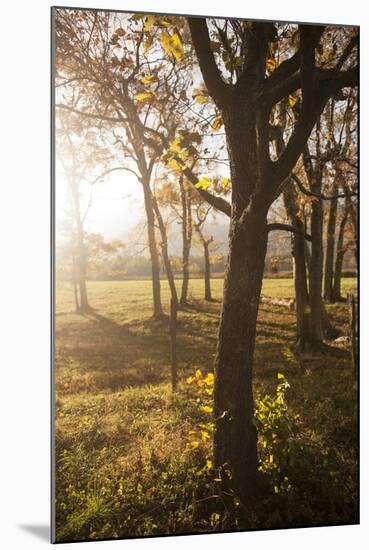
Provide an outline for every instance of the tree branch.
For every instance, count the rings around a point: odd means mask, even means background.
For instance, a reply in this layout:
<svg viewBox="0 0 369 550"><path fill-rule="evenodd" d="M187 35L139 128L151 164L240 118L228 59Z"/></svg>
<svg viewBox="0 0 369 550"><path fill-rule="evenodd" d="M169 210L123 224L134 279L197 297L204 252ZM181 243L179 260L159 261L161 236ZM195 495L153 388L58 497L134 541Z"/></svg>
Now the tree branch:
<svg viewBox="0 0 369 550"><path fill-rule="evenodd" d="M319 193L308 190L303 184L298 176L294 172L290 175L297 185L300 191L307 196L314 197L318 199L326 200L328 201L347 197L356 196L359 194L353 191L348 193L338 193L332 196L328 196L322 193Z"/></svg>
<svg viewBox="0 0 369 550"><path fill-rule="evenodd" d="M216 64L210 45L210 39L206 19L199 17L187 17L193 43L199 63L202 75L206 86L215 103L220 107L226 102L230 86L225 83Z"/></svg>
<svg viewBox="0 0 369 550"><path fill-rule="evenodd" d="M320 113L321 113L327 100L339 90L345 87L353 87L357 85L358 81L358 77L357 66L347 71L327 70L315 69L318 79L318 84L313 95L313 99L304 108L305 96L303 102L302 113L297 123L294 131L283 153L278 160L274 164L275 176L277 181L283 181L289 174L292 170L302 152L304 146L308 139Z"/></svg>
<svg viewBox="0 0 369 550"><path fill-rule="evenodd" d="M303 234L292 226L292 225L281 223L269 223L271 224L267 224L267 231L269 232L277 230L281 230L286 231L297 234L303 235L306 240L311 241L312 239L310 234L305 233Z"/></svg>
<svg viewBox="0 0 369 550"><path fill-rule="evenodd" d="M64 104L57 104L54 106L58 109L65 110L85 117L90 118L102 120L115 123L119 123L126 122L125 118L110 117L105 115L92 113L89 113L75 109Z"/></svg>

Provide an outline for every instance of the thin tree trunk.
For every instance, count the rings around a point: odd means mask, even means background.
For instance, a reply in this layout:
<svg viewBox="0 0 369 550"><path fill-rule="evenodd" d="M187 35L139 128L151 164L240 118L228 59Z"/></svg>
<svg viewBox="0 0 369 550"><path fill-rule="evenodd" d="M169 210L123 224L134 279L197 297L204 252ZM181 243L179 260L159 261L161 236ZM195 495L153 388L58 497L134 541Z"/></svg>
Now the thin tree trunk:
<svg viewBox="0 0 369 550"><path fill-rule="evenodd" d="M310 311L306 268L305 247L305 229L304 224L298 216L298 211L296 201L297 200L296 193L291 182L286 188L283 194L286 211L294 228L298 232L291 234L293 265L294 284L296 309L296 347L302 351L307 351L310 345L311 336L310 335L310 324L309 313Z"/></svg>
<svg viewBox="0 0 369 550"><path fill-rule="evenodd" d="M328 224L327 222L327 242L325 262L324 279L324 299L331 302L333 297L333 273L334 259L335 237L337 211L338 199L334 199L330 201ZM337 189L334 187L334 191Z"/></svg>
<svg viewBox="0 0 369 550"><path fill-rule="evenodd" d="M79 312L80 308L79 301L78 293L77 280L77 275L76 262L74 254L73 253L72 260L72 280L74 296L76 312Z"/></svg>
<svg viewBox="0 0 369 550"><path fill-rule="evenodd" d="M79 312L85 313L89 311L90 307L88 301L86 282L86 255L83 226L81 218L80 205L80 200L78 186L73 183L71 188L74 206L76 227L77 255L77 276L79 291L80 302L79 307Z"/></svg>
<svg viewBox="0 0 369 550"><path fill-rule="evenodd" d="M204 297L206 301L211 301L212 299L211 288L211 270L209 252L209 246L210 242L205 239L203 244L204 248L204 277L205 295Z"/></svg>
<svg viewBox="0 0 369 550"><path fill-rule="evenodd" d="M312 205L311 228L312 246L310 276L309 286L311 315L310 319L311 325L311 331L312 345L318 347L321 345L323 338L322 315L322 286L323 264L322 228L323 213L322 212L322 205L320 200L315 200ZM316 188L314 185L312 190L316 192Z"/></svg>
<svg viewBox="0 0 369 550"><path fill-rule="evenodd" d="M170 319L169 323L170 343L170 349L171 371L172 391L175 391L177 386L177 380L178 376L177 369L177 355L176 344L177 322L177 313L178 303L171 297L170 306Z"/></svg>
<svg viewBox="0 0 369 550"><path fill-rule="evenodd" d="M353 232L354 232L355 248L355 255L357 272L359 268L358 263L358 236L357 217L357 213L355 205L352 200L351 197L347 197L347 204L348 212L350 216L352 224Z"/></svg>
<svg viewBox="0 0 369 550"><path fill-rule="evenodd" d="M172 268L169 256L168 249L167 231L159 208L155 196L152 197L154 211L158 222L159 229L161 236L161 244L163 261L171 294L171 298L177 308L178 306L178 297Z"/></svg>
<svg viewBox="0 0 369 550"><path fill-rule="evenodd" d="M207 301L212 301L211 286L211 268L209 250L209 246L213 240L213 237L206 239L201 229L201 225L204 220L196 224L195 223L195 228L199 236L201 242L203 246L204 254L204 299Z"/></svg>
<svg viewBox="0 0 369 550"><path fill-rule="evenodd" d="M187 303L187 298L189 282L189 265L192 231L191 205L190 204L188 194L184 184L183 175L179 179L182 207L182 272L183 274L180 303L183 308Z"/></svg>
<svg viewBox="0 0 369 550"><path fill-rule="evenodd" d="M333 301L342 301L343 299L341 292L341 285L342 269L344 257L346 250L344 243L344 235L345 227L347 220L347 207L345 213L341 221L339 231L337 243L337 252L336 257L334 278L333 295Z"/></svg>
<svg viewBox="0 0 369 550"><path fill-rule="evenodd" d="M153 306L153 317L159 319L163 316L163 312L161 302L160 275L160 268L159 259L156 242L155 229L155 220L152 196L151 190L149 184L142 181L142 185L144 194L144 198L145 210L147 222L148 240L151 263L152 271L152 284Z"/></svg>

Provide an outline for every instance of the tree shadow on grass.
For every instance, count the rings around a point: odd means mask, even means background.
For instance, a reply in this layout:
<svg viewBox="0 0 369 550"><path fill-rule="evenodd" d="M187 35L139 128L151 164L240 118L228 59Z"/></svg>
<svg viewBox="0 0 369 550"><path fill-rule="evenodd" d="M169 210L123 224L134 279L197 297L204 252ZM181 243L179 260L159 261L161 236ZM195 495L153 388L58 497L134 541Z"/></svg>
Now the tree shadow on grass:
<svg viewBox="0 0 369 550"><path fill-rule="evenodd" d="M86 321L81 324L75 323L62 328L57 336L57 384L58 389L69 393L77 391L88 391L113 390L129 385L140 385L156 383L162 381L167 374L169 362L169 341L168 330L163 327L154 332L144 322L127 324L121 324L94 311L84 316Z"/></svg>

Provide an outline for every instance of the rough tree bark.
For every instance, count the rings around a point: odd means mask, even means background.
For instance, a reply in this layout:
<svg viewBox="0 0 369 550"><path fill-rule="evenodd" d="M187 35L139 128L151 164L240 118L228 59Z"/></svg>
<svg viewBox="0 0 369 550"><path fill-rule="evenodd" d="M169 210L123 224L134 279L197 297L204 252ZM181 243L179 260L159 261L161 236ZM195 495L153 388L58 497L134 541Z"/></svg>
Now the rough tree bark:
<svg viewBox="0 0 369 550"><path fill-rule="evenodd" d="M229 155L232 186L232 204L229 237L229 255L226 269L215 366L214 407L215 432L214 437L214 459L224 484L231 484L246 506L257 489L257 435L254 423L253 376L253 361L256 333L256 325L268 236L267 215L270 206L283 189L283 184L296 163L329 96L344 85L355 85L357 71L328 74L315 68L315 50L324 28L304 25L299 26L300 40L299 52L276 69L269 78L265 80L265 68L270 44L276 37L274 24L254 22L244 36L247 58L235 85L226 83L221 76L211 50L209 33L205 18L188 18L192 38L205 84L223 118ZM301 87L303 92L302 112L283 153L277 161L272 162L269 155L269 117L271 108L293 90ZM232 481L227 475L227 469L231 471Z"/></svg>
<svg viewBox="0 0 369 550"><path fill-rule="evenodd" d="M303 221L298 217L297 199L297 195L291 180L287 185L283 193L284 202L287 214L296 232L291 234L293 265L294 284L296 309L296 348L303 352L308 350L311 342L310 331L310 312L305 252L305 229Z"/></svg>
<svg viewBox="0 0 369 550"><path fill-rule="evenodd" d="M305 169L310 185L310 189L314 199L311 205L311 252L309 264L309 283L311 347L319 350L323 345L323 336L330 338L337 336L339 332L332 326L322 298L323 282L323 210L322 198L318 198L321 194L324 164L320 158L320 123L318 123L316 132L317 140L317 155L318 157L314 167L312 162L310 152L307 145L304 149L303 156Z"/></svg>
<svg viewBox="0 0 369 550"><path fill-rule="evenodd" d="M342 268L343 264L344 256L346 252L346 248L344 245L344 237L345 227L347 222L347 218L348 202L346 198L345 210L344 214L340 223L338 236L337 243L337 248L334 277L333 292L332 297L334 301L344 301L341 293L341 286Z"/></svg>
<svg viewBox="0 0 369 550"><path fill-rule="evenodd" d="M310 310L305 252L307 246L305 242L305 224L299 216L298 197L292 178L288 178L283 193L283 198L286 212L294 230L291 234L292 253L293 261L293 272L295 296L296 318L296 337L295 348L300 351L305 352L310 348L311 343L310 320ZM282 126L275 129L275 138L276 150L279 157L282 154L285 148L283 137L283 132L286 122L286 115L282 112L280 116Z"/></svg>

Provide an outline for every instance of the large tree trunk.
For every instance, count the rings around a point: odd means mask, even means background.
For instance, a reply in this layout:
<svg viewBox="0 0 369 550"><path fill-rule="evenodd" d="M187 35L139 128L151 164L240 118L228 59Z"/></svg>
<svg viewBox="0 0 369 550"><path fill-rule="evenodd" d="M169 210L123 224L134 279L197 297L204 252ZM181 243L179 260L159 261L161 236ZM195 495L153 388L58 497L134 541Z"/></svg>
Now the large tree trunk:
<svg viewBox="0 0 369 550"><path fill-rule="evenodd" d="M270 162L270 109L277 101L263 104L260 90L265 81L265 68L270 43L275 40L276 28L269 23L258 23L258 27L252 26L246 35L247 59L235 85L231 85L223 80L212 52L209 31L205 19L189 17L188 21L194 46L205 85L221 113L226 133L232 185L232 203L228 258L215 366L214 408L215 417L214 449L216 466L221 469L222 479L226 477L227 469L231 471L232 485L245 504L249 503L248 497L254 492L257 475L257 435L254 423L252 377L257 317L267 244L267 211L281 191L281 186L295 165L329 96L334 94L334 89L320 88L316 72L314 51L321 32L306 25L299 28L300 51L296 58L301 69L302 112L283 155L274 162ZM287 64L287 77L283 77L286 65L278 72L284 83L288 84L296 70L293 57Z"/></svg>
<svg viewBox="0 0 369 550"><path fill-rule="evenodd" d="M144 194L144 203L147 222L148 241L152 271L152 284L153 306L153 317L156 319L163 317L163 312L161 302L160 275L160 270L159 259L156 242L155 229L155 219L153 203L151 190L149 184L142 181L142 185Z"/></svg>
<svg viewBox="0 0 369 550"><path fill-rule="evenodd" d="M214 396L215 416L215 425L214 450L216 467L221 469L224 479L228 468L231 472L232 484L244 502L254 493L257 474L257 434L254 423L254 405L252 379L253 375L253 361L256 333L256 325L267 244L266 222L264 216L256 216L251 213L241 223L234 218L231 222L229 241L229 255L225 277L223 305L221 315L215 369L215 392Z"/></svg>
<svg viewBox="0 0 369 550"><path fill-rule="evenodd" d="M167 233L165 225L159 208L155 196L152 197L155 214L158 221L159 230L161 235L161 244L163 261L171 294L171 299L176 309L178 306L178 299L173 272L169 256L168 247Z"/></svg>
<svg viewBox="0 0 369 550"><path fill-rule="evenodd" d="M335 236L337 209L338 199L334 199L330 201L328 224L327 222L327 242L325 263L324 280L324 299L331 302L333 297L333 272L334 258Z"/></svg>
<svg viewBox="0 0 369 550"><path fill-rule="evenodd" d="M337 252L336 257L334 278L333 295L333 301L342 301L343 299L341 292L341 285L342 269L344 257L346 250L344 243L344 233L347 220L347 208L340 224L338 237L337 244Z"/></svg>

